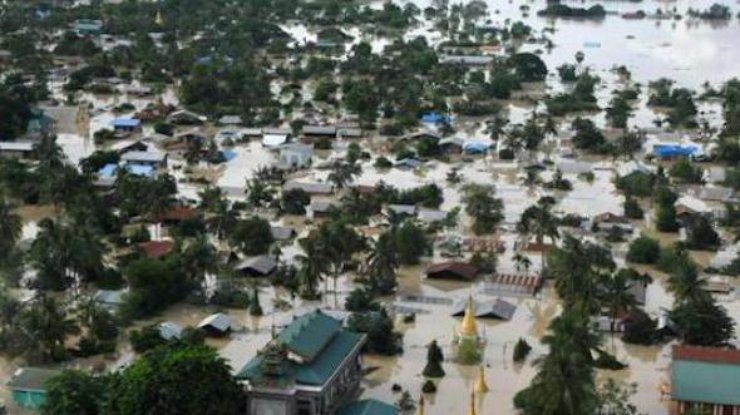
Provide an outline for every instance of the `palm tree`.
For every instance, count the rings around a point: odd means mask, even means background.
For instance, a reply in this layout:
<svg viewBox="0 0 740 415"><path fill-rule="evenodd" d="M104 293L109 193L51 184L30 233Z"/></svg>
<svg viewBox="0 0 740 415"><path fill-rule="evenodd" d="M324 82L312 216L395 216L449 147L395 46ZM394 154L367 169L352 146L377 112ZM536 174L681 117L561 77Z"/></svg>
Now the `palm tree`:
<svg viewBox="0 0 740 415"><path fill-rule="evenodd" d="M19 215L15 213L15 206L6 200L0 194L0 258L4 257L16 243L21 236L22 232L22 221Z"/></svg>
<svg viewBox="0 0 740 415"><path fill-rule="evenodd" d="M517 272L519 272L522 268L525 270L525 274L528 274L530 268L532 263L529 257L520 253L518 253L513 256L513 258Z"/></svg>
<svg viewBox="0 0 740 415"><path fill-rule="evenodd" d="M207 285L207 274L216 272L218 268L218 257L216 249L208 240L207 235L199 235L198 237L181 243L183 246L180 257L185 272L191 283L200 287L203 295L205 296Z"/></svg>
<svg viewBox="0 0 740 415"><path fill-rule="evenodd" d="M318 285L323 278L323 275L326 270L326 259L321 256L321 251L316 241L312 238L307 237L299 240L299 245L305 254L295 256L299 266L297 276L300 283L300 297L307 299L316 299L320 296L317 290Z"/></svg>
<svg viewBox="0 0 740 415"><path fill-rule="evenodd" d="M30 352L37 352L41 360L45 362L61 360L66 354L65 344L68 337L79 333L80 331L74 319L68 317L65 307L51 297L43 296L22 313L19 329L24 333L24 343L28 346L26 350Z"/></svg>
<svg viewBox="0 0 740 415"><path fill-rule="evenodd" d="M248 180L247 179L245 192L247 196L247 205L254 207L262 207L269 204L273 199L275 191L265 183L265 181L255 178Z"/></svg>
<svg viewBox="0 0 740 415"><path fill-rule="evenodd" d="M558 223L557 218L552 214L551 209L554 202L549 198L541 198L536 205L531 206L524 211L517 226L519 232L529 235L534 235L538 246L543 248L541 259L541 272L544 272L545 268L544 238L549 237L554 241L559 238Z"/></svg>
<svg viewBox="0 0 740 415"><path fill-rule="evenodd" d="M397 285L396 274L396 270L400 265L399 259L396 250L395 231L389 230L379 236L379 238L371 245L370 254L367 259L364 273L368 276L370 285L372 290L380 294L391 294Z"/></svg>
<svg viewBox="0 0 740 415"><path fill-rule="evenodd" d="M591 350L598 347L599 338L591 332L587 313L570 308L551 322L548 335L543 338L542 342L549 347L549 353L535 362L538 372L533 379L529 388L523 391L528 399L528 404L524 411L526 415L576 415L593 413L597 400L591 354Z"/></svg>
<svg viewBox="0 0 740 415"><path fill-rule="evenodd" d="M354 177L360 174L362 170L360 164L348 163L337 161L332 164L331 171L328 176L327 179L334 184L336 188L341 189L354 181Z"/></svg>
<svg viewBox="0 0 740 415"><path fill-rule="evenodd" d="M627 270L621 270L611 275L605 274L601 282L601 302L609 311L611 322L611 326L610 333L614 333L616 319L620 314L630 312L637 303L635 298L630 290L633 283L637 283L630 280Z"/></svg>
<svg viewBox="0 0 740 415"><path fill-rule="evenodd" d="M674 272L672 272L667 281L667 288L674 296L677 303L684 303L689 301L706 299L709 294L705 290L707 284L706 280L700 277L697 267L687 258L682 260Z"/></svg>
<svg viewBox="0 0 740 415"><path fill-rule="evenodd" d="M64 165L64 154L62 149L56 142L56 136L45 134L41 138L34 146L34 151L39 162L38 169L45 174L48 174Z"/></svg>

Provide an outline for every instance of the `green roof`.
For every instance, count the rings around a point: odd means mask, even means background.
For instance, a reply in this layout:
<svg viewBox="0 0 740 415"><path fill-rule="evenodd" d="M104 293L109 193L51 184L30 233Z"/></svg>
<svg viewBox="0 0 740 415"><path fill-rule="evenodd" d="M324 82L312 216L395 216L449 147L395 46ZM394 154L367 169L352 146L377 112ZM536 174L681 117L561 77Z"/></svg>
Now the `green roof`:
<svg viewBox="0 0 740 415"><path fill-rule="evenodd" d="M46 383L51 379L61 373L59 370L53 370L34 368L21 368L17 370L8 383L9 388L15 390L38 391L42 391L46 390Z"/></svg>
<svg viewBox="0 0 740 415"><path fill-rule="evenodd" d="M672 395L675 400L690 402L697 402L728 405L740 405L740 368L740 364L701 361L697 360L673 360L671 373Z"/></svg>
<svg viewBox="0 0 740 415"><path fill-rule="evenodd" d="M289 351L298 355L309 362L315 359L341 329L342 323L318 310L303 315L293 321L279 334L278 339L281 343L287 347Z"/></svg>
<svg viewBox="0 0 740 415"><path fill-rule="evenodd" d="M373 399L368 399L355 402L340 409L338 415L397 415L399 411L395 406Z"/></svg>
<svg viewBox="0 0 740 415"><path fill-rule="evenodd" d="M287 359L284 363L285 376L278 378L267 376L262 373L263 354L259 354L247 363L235 376L240 379L248 380L257 384L269 384L275 387L284 387L294 384L317 386L323 385L335 372L349 353L364 341L365 335L342 329L341 322L323 313L317 311L301 316L295 320L278 335L276 341L284 346L290 351L301 357L300 361Z"/></svg>

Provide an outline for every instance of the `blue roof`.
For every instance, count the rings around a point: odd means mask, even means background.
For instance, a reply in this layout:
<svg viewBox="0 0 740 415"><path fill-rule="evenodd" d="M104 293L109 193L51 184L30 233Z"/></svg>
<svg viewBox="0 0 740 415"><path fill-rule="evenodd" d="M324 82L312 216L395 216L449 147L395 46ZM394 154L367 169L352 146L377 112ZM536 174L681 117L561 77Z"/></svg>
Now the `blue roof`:
<svg viewBox="0 0 740 415"><path fill-rule="evenodd" d="M367 399L352 403L340 409L338 415L397 415L399 412L395 406L373 399Z"/></svg>
<svg viewBox="0 0 740 415"><path fill-rule="evenodd" d="M141 123L142 122L138 119L134 118L117 118L113 120L111 124L115 127L119 127L130 128L138 127Z"/></svg>
<svg viewBox="0 0 740 415"><path fill-rule="evenodd" d="M697 152L700 149L695 145L666 144L656 144L653 149L654 154L661 157L682 156L690 156Z"/></svg>
<svg viewBox="0 0 740 415"><path fill-rule="evenodd" d="M107 164L102 168L98 171L98 175L102 177L113 177L116 173L118 169L118 165L116 164L110 163L112 164Z"/></svg>
<svg viewBox="0 0 740 415"><path fill-rule="evenodd" d="M699 402L728 405L740 405L740 368L740 364L713 362L694 360L682 360L674 358L671 368L671 375L672 395L675 400L690 402Z"/></svg>
<svg viewBox="0 0 740 415"><path fill-rule="evenodd" d="M154 176L154 172L155 170L153 166L145 164L131 163L127 163L126 168L130 173L141 176L152 177Z"/></svg>
<svg viewBox="0 0 740 415"><path fill-rule="evenodd" d="M463 151L471 153L482 153L487 151L491 147L491 143L484 141L474 140L464 142L463 147Z"/></svg>
<svg viewBox="0 0 740 415"><path fill-rule="evenodd" d="M450 119L449 117L434 111L430 111L422 114L421 118L422 122L427 123L434 123L432 124L441 123L449 123Z"/></svg>
<svg viewBox="0 0 740 415"><path fill-rule="evenodd" d="M237 156L237 152L233 150L227 150L221 150L220 152L226 162L233 160Z"/></svg>

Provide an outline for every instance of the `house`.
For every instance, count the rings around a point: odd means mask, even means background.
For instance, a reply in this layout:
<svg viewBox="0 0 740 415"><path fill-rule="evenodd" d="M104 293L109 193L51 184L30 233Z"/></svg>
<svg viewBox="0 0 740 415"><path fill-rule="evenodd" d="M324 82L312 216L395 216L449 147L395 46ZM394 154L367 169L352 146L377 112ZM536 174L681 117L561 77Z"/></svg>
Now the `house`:
<svg viewBox="0 0 740 415"><path fill-rule="evenodd" d="M290 227L278 226L271 226L271 233L273 238L277 241L288 241L296 236L296 231Z"/></svg>
<svg viewBox="0 0 740 415"><path fill-rule="evenodd" d="M332 185L328 183L309 182L287 181L283 186L283 191L288 191L296 189L302 190L311 195L328 195L332 194L334 189Z"/></svg>
<svg viewBox="0 0 740 415"><path fill-rule="evenodd" d="M260 255L258 256L248 257L239 263L235 268L237 270L243 275L253 277L264 277L273 273L277 267L277 262L272 257L265 255Z"/></svg>
<svg viewBox="0 0 740 415"><path fill-rule="evenodd" d="M167 117L167 122L176 125L202 125L205 119L205 117L193 112L186 110L180 110L171 113Z"/></svg>
<svg viewBox="0 0 740 415"><path fill-rule="evenodd" d="M683 157L699 156L704 153L698 145L691 143L686 144L674 143L659 143L654 145L652 154L656 157L663 159L673 159Z"/></svg>
<svg viewBox="0 0 740 415"><path fill-rule="evenodd" d="M27 159L31 158L34 152L34 143L29 141L20 141L18 142L0 142L0 157L8 159Z"/></svg>
<svg viewBox="0 0 740 415"><path fill-rule="evenodd" d="M317 219L322 218L327 216L338 208L338 204L336 202L329 200L316 200L312 199L310 204L307 210L307 217L313 219Z"/></svg>
<svg viewBox="0 0 740 415"><path fill-rule="evenodd" d="M97 303L101 305L109 310L114 311L118 309L125 301L125 297L128 293L128 289L122 289L120 290L98 290L93 296L93 300Z"/></svg>
<svg viewBox="0 0 740 415"><path fill-rule="evenodd" d="M47 383L53 378L61 373L61 371L36 368L27 367L23 368L19 368L12 376L7 385L12 394L12 398L20 407L28 409L38 409L44 405L47 395Z"/></svg>
<svg viewBox="0 0 740 415"><path fill-rule="evenodd" d="M123 86L122 91L127 94L136 96L141 97L147 96L153 94L154 90L150 87L142 85L130 85Z"/></svg>
<svg viewBox="0 0 740 415"><path fill-rule="evenodd" d="M686 346L675 346L672 353L671 374L671 398L676 403L678 415L697 410L710 414L727 414L740 415L740 350L736 350Z"/></svg>
<svg viewBox="0 0 740 415"><path fill-rule="evenodd" d="M439 140L438 144L441 152L445 154L458 154L462 153L465 142L464 138L456 137L450 137Z"/></svg>
<svg viewBox="0 0 740 415"><path fill-rule="evenodd" d="M145 256L151 259L158 259L163 257L170 253L174 249L175 243L169 240L162 240L160 241L150 241L139 243L137 246L142 252Z"/></svg>
<svg viewBox="0 0 740 415"><path fill-rule="evenodd" d="M237 373L236 378L242 382L246 398L246 415L323 415L334 414L357 393L362 374L361 351L366 341L366 335L343 329L342 322L317 309L296 318L278 334L274 334L271 341ZM362 405L364 409L378 407ZM359 412L370 414L377 412ZM350 415L356 414L351 410Z"/></svg>
<svg viewBox="0 0 740 415"><path fill-rule="evenodd" d="M385 209L387 214L394 214L400 216L414 216L416 213L416 205L395 204L391 204L387 205Z"/></svg>
<svg viewBox="0 0 740 415"><path fill-rule="evenodd" d="M338 127L337 129L336 136L339 138L360 138L363 136L363 132L361 128L355 127Z"/></svg>
<svg viewBox="0 0 740 415"><path fill-rule="evenodd" d="M683 195L675 202L674 206L678 217L686 216L695 214L706 215L712 213L712 209L703 201L695 197L688 195Z"/></svg>
<svg viewBox="0 0 740 415"><path fill-rule="evenodd" d="M388 404L378 400L372 399L366 399L357 401L341 408L338 413L338 415L399 415L399 410L396 406Z"/></svg>
<svg viewBox="0 0 740 415"><path fill-rule="evenodd" d="M328 137L335 138L337 135L337 128L334 126L324 126L310 125L306 125L302 127L301 133L303 137Z"/></svg>
<svg viewBox="0 0 740 415"><path fill-rule="evenodd" d="M426 269L425 273L428 279L442 279L465 280L469 281L475 279L478 273L478 268L467 263L455 261L450 261L432 265Z"/></svg>
<svg viewBox="0 0 740 415"><path fill-rule="evenodd" d="M39 108L36 108L31 110L31 117L28 122L25 135L28 140L37 140L46 135L53 135L56 130L57 123L55 119L47 115L45 111Z"/></svg>
<svg viewBox="0 0 740 415"><path fill-rule="evenodd" d="M162 215L160 219L163 224L168 225L175 226L182 222L187 220L191 220L196 218L201 214L198 210L189 206L182 205L178 205L170 208Z"/></svg>
<svg viewBox="0 0 740 415"><path fill-rule="evenodd" d="M243 121L241 117L237 115L225 115L220 118L219 117L218 123L221 125L225 125L236 126L241 125Z"/></svg>
<svg viewBox="0 0 740 415"><path fill-rule="evenodd" d="M129 152L135 151L144 152L148 151L149 146L145 140L140 140L126 139L128 140L123 140L113 143L107 150L115 152L120 155Z"/></svg>
<svg viewBox="0 0 740 415"><path fill-rule="evenodd" d="M480 139L470 139L465 141L462 147L463 151L467 154L486 154L493 144L492 140Z"/></svg>
<svg viewBox="0 0 740 415"><path fill-rule="evenodd" d="M412 170L417 168L423 164L424 163L420 161L412 158L403 158L405 159L398 160L394 163L394 167L401 169L407 169Z"/></svg>
<svg viewBox="0 0 740 415"><path fill-rule="evenodd" d="M223 336L229 333L233 327L233 323L232 319L229 315L222 313L216 313L207 317L200 322L197 327L212 336Z"/></svg>
<svg viewBox="0 0 740 415"><path fill-rule="evenodd" d="M592 220L592 228L598 231L605 231L607 232L615 228L617 228L625 232L631 232L634 230L634 226L631 221L622 215L607 211L594 216Z"/></svg>
<svg viewBox="0 0 740 415"><path fill-rule="evenodd" d="M441 222L447 219L448 213L444 211L439 210L427 209L419 209L418 214L417 212L417 217L419 221L427 224L431 224L437 222Z"/></svg>
<svg viewBox="0 0 740 415"><path fill-rule="evenodd" d="M610 316L602 314L590 317L591 325L595 331L606 333L623 333L628 325L628 318L619 317L613 318Z"/></svg>
<svg viewBox="0 0 740 415"><path fill-rule="evenodd" d="M134 118L116 118L110 123L115 132L120 133L126 133L141 132L142 127L141 120Z"/></svg>
<svg viewBox="0 0 740 415"><path fill-rule="evenodd" d="M500 299L497 299L493 301L482 302L474 300L473 303L474 316L477 318L489 318L503 320L511 320L516 311L517 306L513 304ZM453 306L453 310L451 314L454 317L460 317L464 315L469 299L465 299L463 300L458 300Z"/></svg>
<svg viewBox="0 0 740 415"><path fill-rule="evenodd" d="M724 203L733 202L733 198L735 193L734 189L728 187L718 186L702 186L699 191L698 198L704 201L716 202L720 202Z"/></svg>
<svg viewBox="0 0 740 415"><path fill-rule="evenodd" d="M100 35L103 31L103 24L102 20L79 19L74 22L73 29L79 36L92 35Z"/></svg>
<svg viewBox="0 0 740 415"><path fill-rule="evenodd" d="M272 148L276 148L281 146L287 143L290 138L291 130L286 128L266 128L262 130L262 142L263 146Z"/></svg>
<svg viewBox="0 0 740 415"><path fill-rule="evenodd" d="M309 145L295 143L293 144L286 144L280 147L279 152L279 160L281 165L292 169L310 167L313 154L313 147Z"/></svg>
<svg viewBox="0 0 740 415"><path fill-rule="evenodd" d="M579 161L569 160L565 160L557 163L557 169L561 171L564 174L572 174L577 175L581 174L592 173L593 169L591 163Z"/></svg>
<svg viewBox="0 0 740 415"><path fill-rule="evenodd" d="M654 173L656 169L653 167L637 161L627 161L629 162L621 163L617 168L617 175L620 177L624 177L628 176L633 173L650 174Z"/></svg>
<svg viewBox="0 0 740 415"><path fill-rule="evenodd" d="M483 283L483 292L490 295L497 295L519 297L534 296L542 285L542 278L535 275L509 274L495 274L490 280Z"/></svg>
<svg viewBox="0 0 740 415"><path fill-rule="evenodd" d="M494 56L482 55L441 55L439 62L445 64L460 64L470 66L483 66L491 64L494 60Z"/></svg>
<svg viewBox="0 0 740 415"><path fill-rule="evenodd" d="M166 321L159 324L157 328L161 337L165 340L180 339L183 332L183 328L179 325L170 321Z"/></svg>
<svg viewBox="0 0 740 415"><path fill-rule="evenodd" d="M163 152L147 151L131 151L123 154L120 160L126 164L141 165L149 166L153 168L166 168L167 166L168 154Z"/></svg>

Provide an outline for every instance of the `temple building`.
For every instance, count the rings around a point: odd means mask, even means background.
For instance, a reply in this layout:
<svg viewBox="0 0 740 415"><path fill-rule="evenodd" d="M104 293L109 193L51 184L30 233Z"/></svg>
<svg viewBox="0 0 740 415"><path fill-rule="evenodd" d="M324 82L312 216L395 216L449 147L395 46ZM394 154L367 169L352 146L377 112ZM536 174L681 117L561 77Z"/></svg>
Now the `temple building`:
<svg viewBox="0 0 740 415"><path fill-rule="evenodd" d="M273 338L236 376L243 383L247 402L247 415L335 415L341 407L353 399L357 391L361 377L361 350L366 341L365 335L346 330L340 321L317 310L303 315L294 320L278 334L273 331Z"/></svg>

